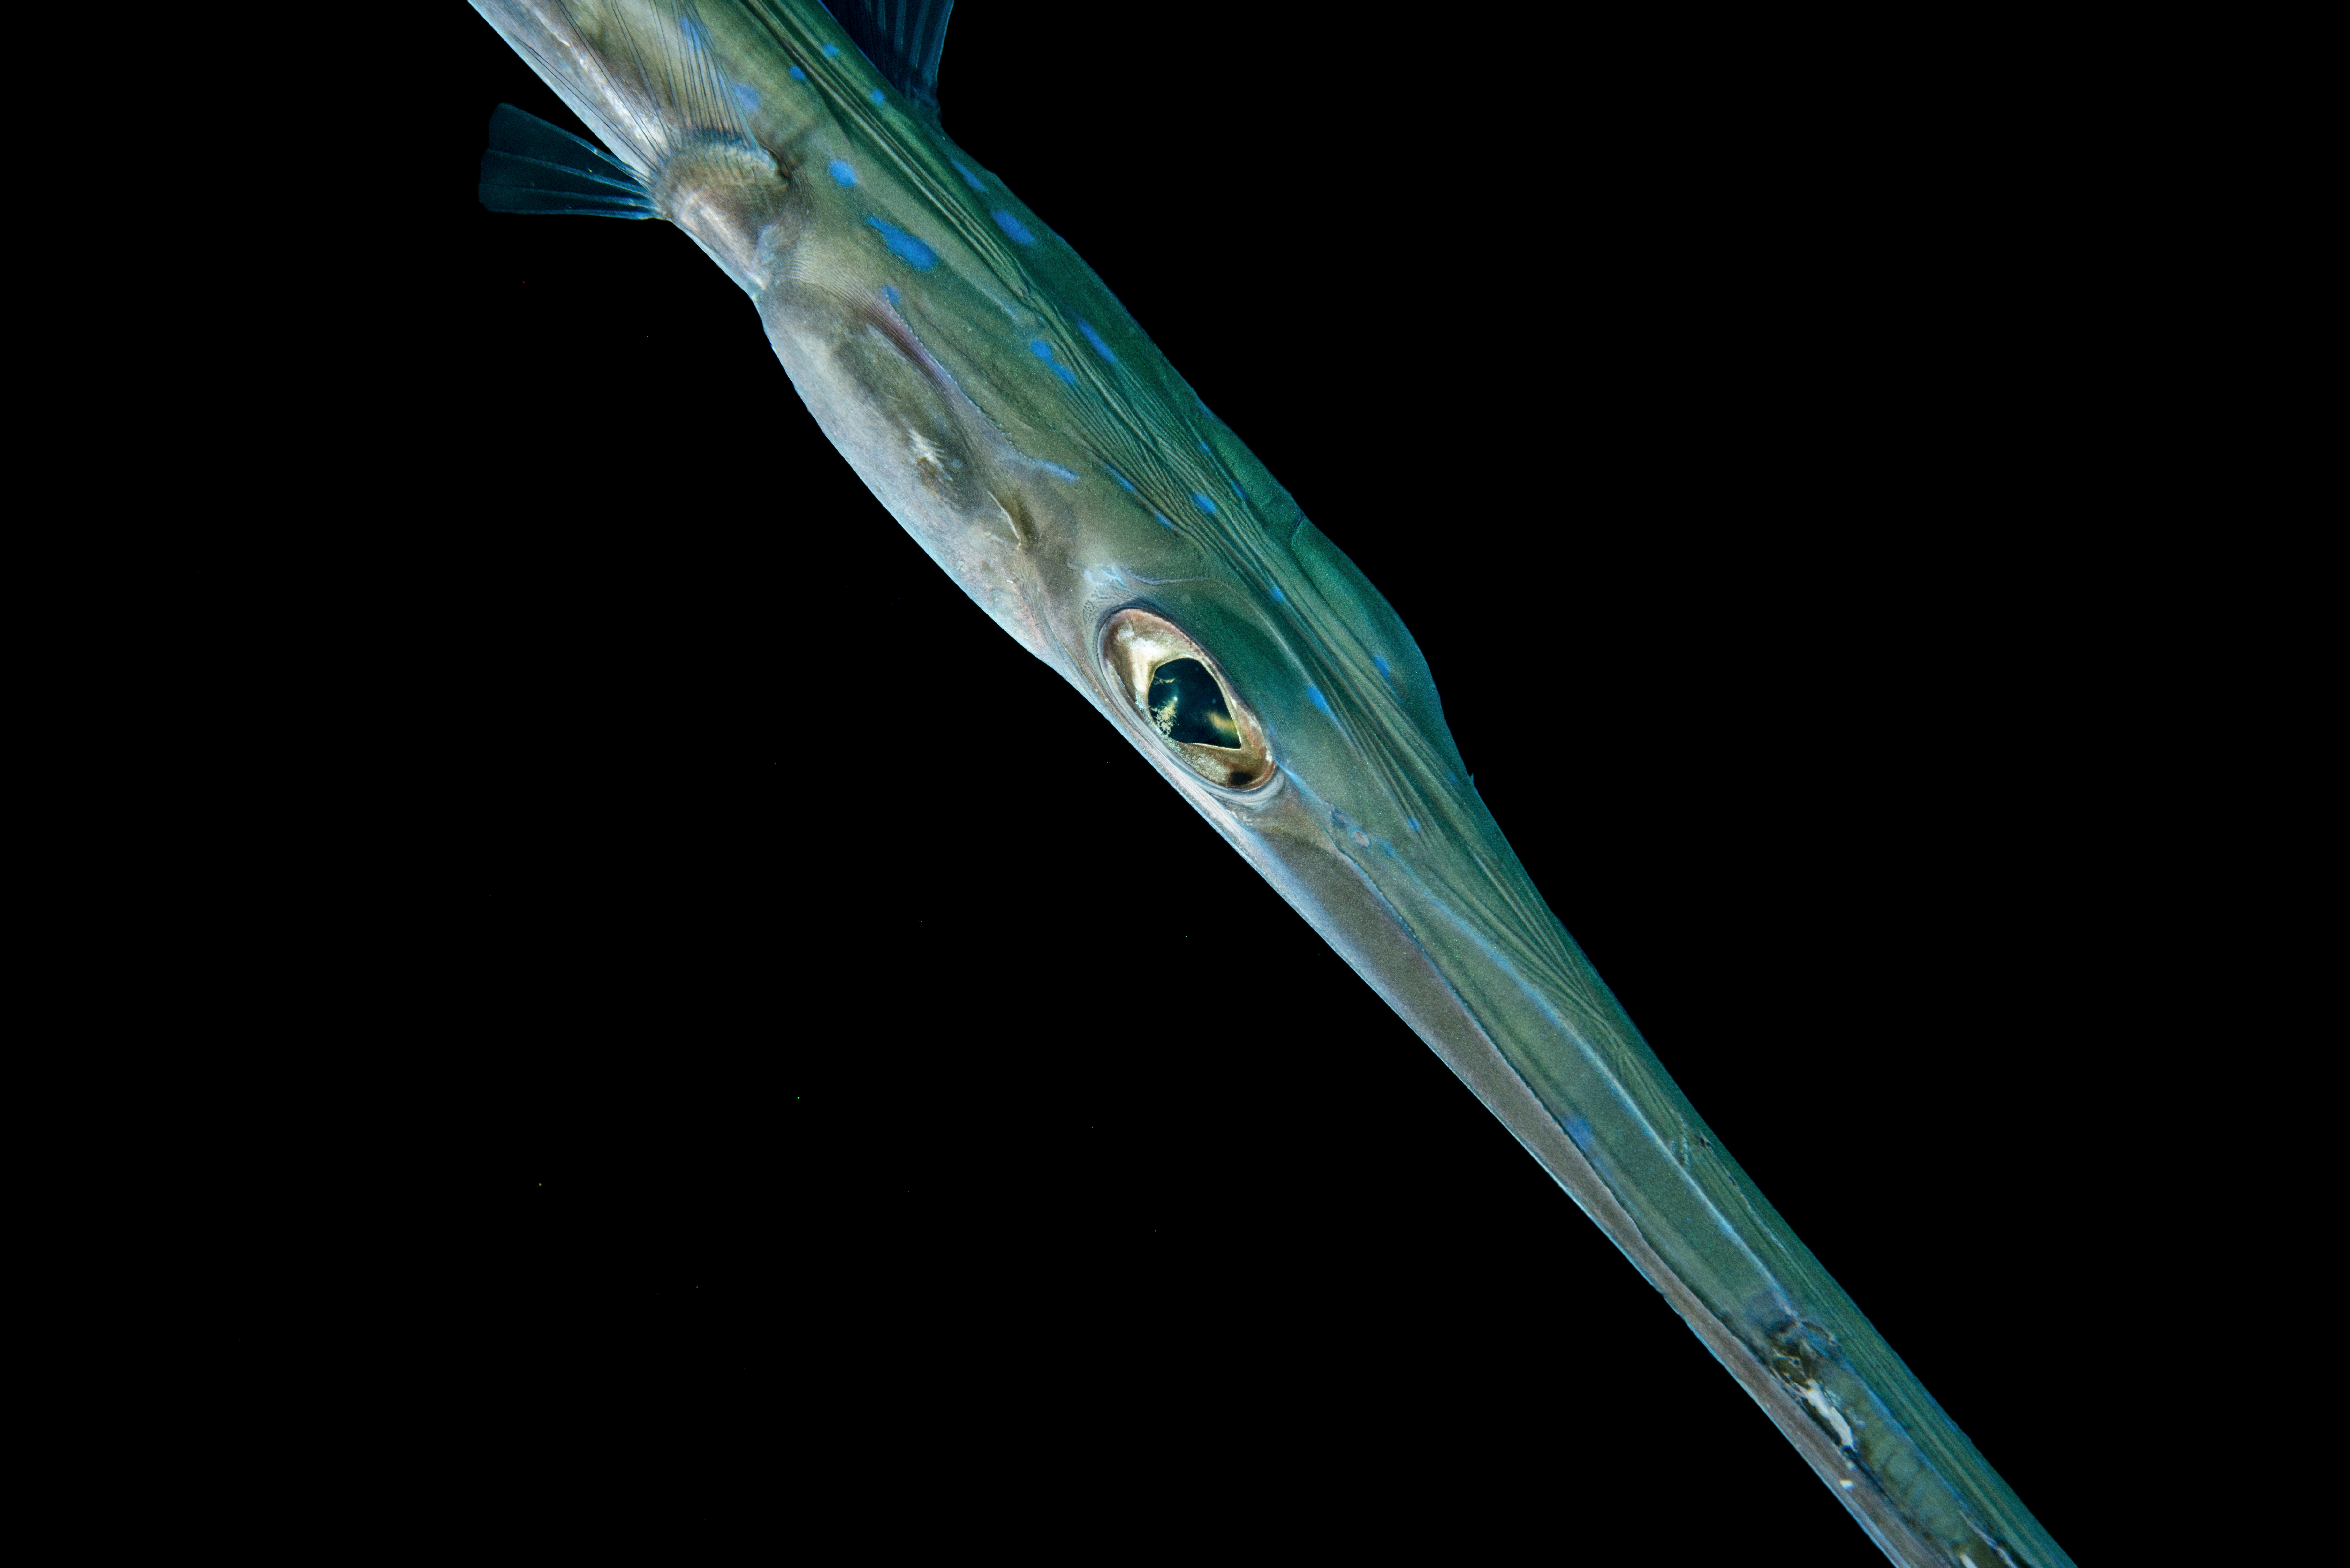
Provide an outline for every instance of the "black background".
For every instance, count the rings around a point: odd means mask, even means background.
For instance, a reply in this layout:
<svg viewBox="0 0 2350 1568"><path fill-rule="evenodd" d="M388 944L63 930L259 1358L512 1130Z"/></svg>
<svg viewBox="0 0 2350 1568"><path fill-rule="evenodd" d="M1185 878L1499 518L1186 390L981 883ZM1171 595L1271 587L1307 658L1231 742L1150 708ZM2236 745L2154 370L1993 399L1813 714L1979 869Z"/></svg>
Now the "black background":
<svg viewBox="0 0 2350 1568"><path fill-rule="evenodd" d="M424 1140L489 1151L467 1225L521 1366L555 1376L590 1341L606 1377L711 1382L898 1458L993 1445L1012 1414L1135 1456L1134 1506L1170 1515L1274 1494L1304 1455L1351 1468L1367 1491L1300 1506L1376 1511L1389 1466L1411 1466L1416 1507L1523 1510L1669 1519L1682 1561L1879 1562L1838 1505L1648 1288L1430 1054L1077 697L1005 639L895 526L812 426L740 293L668 225L493 216L472 197L482 130L496 102L570 117L477 16L447 6L402 44L401 212L376 254L365 367L325 388L372 422L354 571L394 629L375 652L381 877L419 1036ZM2078 310L2095 207L2050 173L2079 142L2046 85L2062 47L2009 60L1961 39L1562 27L1525 39L1425 29L1323 33L976 4L958 12L940 82L946 129L1087 257L1196 388L1392 600L1428 653L1478 786L1555 909L1724 1143L2061 1542L2090 1558L2103 1498L2077 1412L2126 1370L2110 1325L2129 1247L2109 1178L2140 1062L2163 1049L2167 882L2147 835L2191 805L2162 712L2191 687L2100 483L2099 344ZM1174 909L1215 975L1176 1001L1138 955ZM1206 1421L1222 1433L1211 1454L1159 1435Z"/></svg>

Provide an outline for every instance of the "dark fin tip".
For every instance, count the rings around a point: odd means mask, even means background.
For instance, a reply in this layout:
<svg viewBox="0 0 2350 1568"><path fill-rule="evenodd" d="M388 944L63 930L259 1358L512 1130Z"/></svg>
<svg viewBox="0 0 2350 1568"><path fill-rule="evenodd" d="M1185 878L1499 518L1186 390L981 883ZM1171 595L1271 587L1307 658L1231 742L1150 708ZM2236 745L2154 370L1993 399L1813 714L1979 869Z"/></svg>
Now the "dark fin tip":
<svg viewBox="0 0 2350 1568"><path fill-rule="evenodd" d="M873 65L909 99L935 115L939 107L936 85L941 57L953 0L826 0L827 8Z"/></svg>

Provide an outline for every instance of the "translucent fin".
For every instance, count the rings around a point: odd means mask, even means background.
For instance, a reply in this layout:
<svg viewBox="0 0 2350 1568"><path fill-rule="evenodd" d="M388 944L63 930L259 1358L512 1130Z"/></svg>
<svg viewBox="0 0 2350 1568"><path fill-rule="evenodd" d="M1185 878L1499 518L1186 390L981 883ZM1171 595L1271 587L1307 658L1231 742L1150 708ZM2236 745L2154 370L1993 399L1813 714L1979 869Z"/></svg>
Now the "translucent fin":
<svg viewBox="0 0 2350 1568"><path fill-rule="evenodd" d="M939 106L936 89L937 75L953 0L827 0L827 7L872 64L910 101L935 113Z"/></svg>
<svg viewBox="0 0 2350 1568"><path fill-rule="evenodd" d="M479 198L484 206L497 212L593 215L640 220L656 215L650 195L627 167L595 146L509 104L499 105L490 122L488 145L482 157Z"/></svg>

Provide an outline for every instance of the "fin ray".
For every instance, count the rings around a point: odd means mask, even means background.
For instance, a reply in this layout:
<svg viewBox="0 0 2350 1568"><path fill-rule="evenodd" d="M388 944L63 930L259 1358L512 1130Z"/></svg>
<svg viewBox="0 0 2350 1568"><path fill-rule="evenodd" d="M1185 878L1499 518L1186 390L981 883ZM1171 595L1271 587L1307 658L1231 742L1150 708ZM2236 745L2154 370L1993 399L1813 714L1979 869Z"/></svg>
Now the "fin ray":
<svg viewBox="0 0 2350 1568"><path fill-rule="evenodd" d="M827 9L868 58L907 99L935 115L939 108L936 81L953 0L824 0Z"/></svg>
<svg viewBox="0 0 2350 1568"><path fill-rule="evenodd" d="M478 197L484 206L497 212L551 214L559 213L642 219L656 215L650 195L628 167L590 143L509 104L500 104L490 120L488 145L483 153Z"/></svg>

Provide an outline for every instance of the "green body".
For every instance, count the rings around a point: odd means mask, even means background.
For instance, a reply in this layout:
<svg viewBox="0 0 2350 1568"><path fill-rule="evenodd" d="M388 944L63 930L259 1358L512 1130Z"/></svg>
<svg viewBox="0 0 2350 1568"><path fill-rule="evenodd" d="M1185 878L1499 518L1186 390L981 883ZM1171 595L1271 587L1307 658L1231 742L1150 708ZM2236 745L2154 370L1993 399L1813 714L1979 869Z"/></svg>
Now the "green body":
<svg viewBox="0 0 2350 1568"><path fill-rule="evenodd" d="M1185 384L1081 259L878 70L813 0L681 7L677 4L473 2L644 185L655 212L684 229L752 297L782 364L819 424L899 523L1004 630L1079 691L1428 1042L1660 1291L1898 1563L2064 1564L2066 1559L1805 1250L1687 1103L1536 890L1469 781L1418 647L1384 599Z"/></svg>

